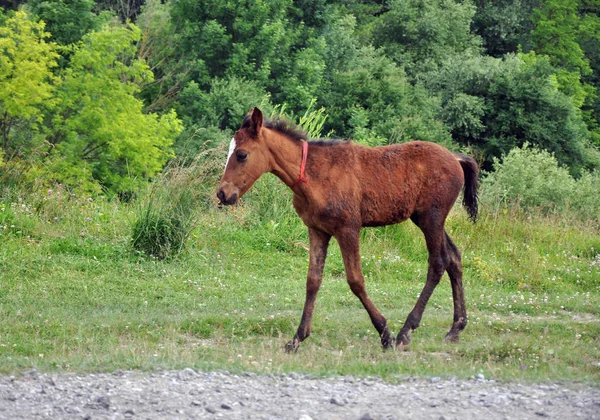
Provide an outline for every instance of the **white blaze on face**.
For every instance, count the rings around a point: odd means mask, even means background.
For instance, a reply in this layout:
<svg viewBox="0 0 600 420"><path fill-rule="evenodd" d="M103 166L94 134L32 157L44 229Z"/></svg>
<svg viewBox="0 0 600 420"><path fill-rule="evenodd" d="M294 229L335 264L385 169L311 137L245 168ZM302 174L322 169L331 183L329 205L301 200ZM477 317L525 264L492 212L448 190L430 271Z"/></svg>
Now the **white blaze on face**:
<svg viewBox="0 0 600 420"><path fill-rule="evenodd" d="M236 147L236 142L234 138L232 137L229 148L227 159L225 165L225 169Z"/></svg>

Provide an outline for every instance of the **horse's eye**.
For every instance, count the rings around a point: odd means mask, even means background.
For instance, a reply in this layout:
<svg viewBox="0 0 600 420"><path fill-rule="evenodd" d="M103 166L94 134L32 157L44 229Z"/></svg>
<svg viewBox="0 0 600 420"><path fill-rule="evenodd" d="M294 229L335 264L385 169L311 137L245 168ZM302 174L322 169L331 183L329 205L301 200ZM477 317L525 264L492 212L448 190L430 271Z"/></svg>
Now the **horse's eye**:
<svg viewBox="0 0 600 420"><path fill-rule="evenodd" d="M248 155L246 152L241 151L236 154L236 155L238 162L242 162L245 161Z"/></svg>

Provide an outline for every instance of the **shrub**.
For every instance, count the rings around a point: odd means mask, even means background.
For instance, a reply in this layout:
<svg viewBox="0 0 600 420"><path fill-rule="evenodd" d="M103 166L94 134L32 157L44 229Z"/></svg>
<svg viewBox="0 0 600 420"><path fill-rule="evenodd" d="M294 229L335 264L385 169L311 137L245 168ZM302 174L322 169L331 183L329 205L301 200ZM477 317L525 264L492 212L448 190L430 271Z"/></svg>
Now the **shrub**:
<svg viewBox="0 0 600 420"><path fill-rule="evenodd" d="M567 216L575 217L581 220L598 220L600 212L600 175L597 171L591 172L583 172L580 178L576 179L571 176L567 168L559 165L555 156L547 151L535 148L526 143L522 148L514 148L500 160L495 158L493 164L495 171L488 173L483 182L483 194L482 199L489 205L519 206L524 209L540 209L546 213L562 213Z"/></svg>

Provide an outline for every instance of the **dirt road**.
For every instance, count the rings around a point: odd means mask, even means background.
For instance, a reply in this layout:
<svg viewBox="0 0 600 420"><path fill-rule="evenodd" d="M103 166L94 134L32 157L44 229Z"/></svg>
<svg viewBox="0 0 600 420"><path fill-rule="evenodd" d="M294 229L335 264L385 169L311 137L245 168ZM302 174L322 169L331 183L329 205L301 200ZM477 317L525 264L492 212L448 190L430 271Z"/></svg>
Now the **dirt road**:
<svg viewBox="0 0 600 420"><path fill-rule="evenodd" d="M376 379L360 379L349 377L317 379L294 373L280 376L247 374L236 375L225 372L198 372L191 369L156 373L124 372L85 375L65 374L43 374L33 371L11 376L0 376L0 419L35 419L44 418L109 419L132 418L154 419L167 418L288 419L300 420L321 419L485 419L600 419L600 388L579 384L564 384L526 385L511 383L501 383L481 377L470 381L444 380L439 378L417 379L411 378L392 384Z"/></svg>

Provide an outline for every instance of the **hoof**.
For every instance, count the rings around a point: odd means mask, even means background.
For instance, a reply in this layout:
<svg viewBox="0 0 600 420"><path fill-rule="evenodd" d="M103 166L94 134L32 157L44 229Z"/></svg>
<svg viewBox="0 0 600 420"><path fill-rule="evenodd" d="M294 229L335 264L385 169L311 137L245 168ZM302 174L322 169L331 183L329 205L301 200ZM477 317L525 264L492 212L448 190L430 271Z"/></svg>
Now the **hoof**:
<svg viewBox="0 0 600 420"><path fill-rule="evenodd" d="M384 351L392 349L395 347L395 340L391 337L387 336L389 337L382 338L381 343L382 341L382 346Z"/></svg>
<svg viewBox="0 0 600 420"><path fill-rule="evenodd" d="M298 351L300 343L298 339L294 338L285 345L284 348L285 352L289 354L291 353L295 353Z"/></svg>
<svg viewBox="0 0 600 420"><path fill-rule="evenodd" d="M459 333L454 331L449 331L445 337L444 340L445 343L458 343L459 341Z"/></svg>
<svg viewBox="0 0 600 420"><path fill-rule="evenodd" d="M411 332L410 330L406 332L400 332L396 340L396 348L400 350L404 350L411 342Z"/></svg>

